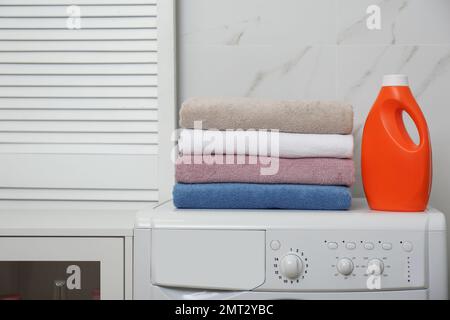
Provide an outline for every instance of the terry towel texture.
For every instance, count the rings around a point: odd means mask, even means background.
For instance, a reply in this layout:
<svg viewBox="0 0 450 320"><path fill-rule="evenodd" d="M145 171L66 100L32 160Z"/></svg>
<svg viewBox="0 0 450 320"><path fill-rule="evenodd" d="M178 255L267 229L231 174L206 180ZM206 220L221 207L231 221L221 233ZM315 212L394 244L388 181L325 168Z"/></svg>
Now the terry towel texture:
<svg viewBox="0 0 450 320"><path fill-rule="evenodd" d="M350 208L351 204L351 194L349 188L341 186L294 185L290 184L243 184L226 183L222 184L176 184L173 191L173 197L174 205L179 208L222 209L287 209L310 210L346 210Z"/></svg>
<svg viewBox="0 0 450 320"><path fill-rule="evenodd" d="M317 101L313 102L291 101L274 101L249 98L193 98L184 102L180 111L180 127L185 128L194 128L194 121L202 121L203 129L225 130L230 129L276 129L283 132L321 134L351 134L353 127L353 111L351 105L339 102L331 102Z"/></svg>
<svg viewBox="0 0 450 320"><path fill-rule="evenodd" d="M269 153L265 150L261 154L261 150L258 150L258 134L262 134L255 131L229 131L207 130L199 130L183 129L180 133L178 144L179 151L184 155L197 154L232 154L262 156L273 156L285 158L353 158L354 139L352 135L322 134L299 134L279 132L276 133L270 132L263 133L263 139L271 145L274 140L278 145L278 150L279 154ZM226 139L234 141L231 145L226 143ZM238 143L235 141L241 141L243 143Z"/></svg>
<svg viewBox="0 0 450 320"><path fill-rule="evenodd" d="M235 156L233 164L226 164L224 156L222 164L214 163L215 156L197 155L195 156L183 156L178 158L176 164L176 178L177 182L186 183L247 183L280 184L302 184L335 185L351 186L354 182L354 161L349 159L317 158L290 159L282 158L255 157L256 163L250 163L248 156L241 156L243 164L238 164ZM278 173L271 175L261 175L262 168L275 168L274 161L278 161Z"/></svg>

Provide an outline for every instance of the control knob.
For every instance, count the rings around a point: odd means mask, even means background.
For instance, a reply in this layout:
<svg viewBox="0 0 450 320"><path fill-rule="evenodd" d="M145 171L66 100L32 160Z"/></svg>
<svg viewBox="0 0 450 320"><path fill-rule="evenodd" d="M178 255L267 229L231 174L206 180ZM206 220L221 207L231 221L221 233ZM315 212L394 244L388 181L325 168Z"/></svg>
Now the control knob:
<svg viewBox="0 0 450 320"><path fill-rule="evenodd" d="M382 261L378 259L373 259L369 261L367 269L367 274L378 276L382 274L384 270L384 265Z"/></svg>
<svg viewBox="0 0 450 320"><path fill-rule="evenodd" d="M302 261L297 255L293 254L288 254L282 258L280 266L280 270L282 275L290 279L295 279L297 278L302 274L303 270L303 263Z"/></svg>
<svg viewBox="0 0 450 320"><path fill-rule="evenodd" d="M353 262L348 258L341 258L337 263L336 267L338 272L343 275L346 276L350 275L353 272L354 268Z"/></svg>

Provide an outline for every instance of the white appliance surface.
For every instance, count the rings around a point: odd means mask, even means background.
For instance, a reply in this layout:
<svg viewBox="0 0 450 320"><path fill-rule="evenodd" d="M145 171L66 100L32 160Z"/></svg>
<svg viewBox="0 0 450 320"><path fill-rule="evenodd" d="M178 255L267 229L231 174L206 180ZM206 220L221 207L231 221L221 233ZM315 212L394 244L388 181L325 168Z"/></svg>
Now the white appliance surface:
<svg viewBox="0 0 450 320"><path fill-rule="evenodd" d="M141 211L137 216L135 231L134 295L135 299L299 299L447 299L446 225L444 215L435 209L430 209L424 213L375 212L370 210L363 199L354 199L351 211L220 210L177 210L170 201L153 209Z"/></svg>

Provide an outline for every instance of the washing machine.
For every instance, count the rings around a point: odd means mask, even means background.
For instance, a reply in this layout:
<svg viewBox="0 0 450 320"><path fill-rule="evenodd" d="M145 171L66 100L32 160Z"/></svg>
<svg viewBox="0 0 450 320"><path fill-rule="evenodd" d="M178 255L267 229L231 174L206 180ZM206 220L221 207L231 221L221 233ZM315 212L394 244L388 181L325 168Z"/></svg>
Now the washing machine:
<svg viewBox="0 0 450 320"><path fill-rule="evenodd" d="M355 199L351 210L347 211L228 210L181 210L174 208L171 202L141 212L137 215L134 244L134 299L174 299L181 300L204 299L447 299L447 271L446 224L444 214L432 208L423 213L376 212L369 209L364 199Z"/></svg>

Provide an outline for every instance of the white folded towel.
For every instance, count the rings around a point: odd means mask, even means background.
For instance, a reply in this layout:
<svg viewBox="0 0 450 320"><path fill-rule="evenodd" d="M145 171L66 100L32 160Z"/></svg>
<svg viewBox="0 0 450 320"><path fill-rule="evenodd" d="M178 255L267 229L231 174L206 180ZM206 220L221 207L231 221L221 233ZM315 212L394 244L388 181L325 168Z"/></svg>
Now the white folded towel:
<svg viewBox="0 0 450 320"><path fill-rule="evenodd" d="M259 156L268 156L286 158L352 158L354 143L352 135L320 134L303 134L279 132L267 131L253 131L249 130L245 131L224 131L208 130L182 129L179 136L178 145L179 152L184 155L197 154L229 154Z"/></svg>

